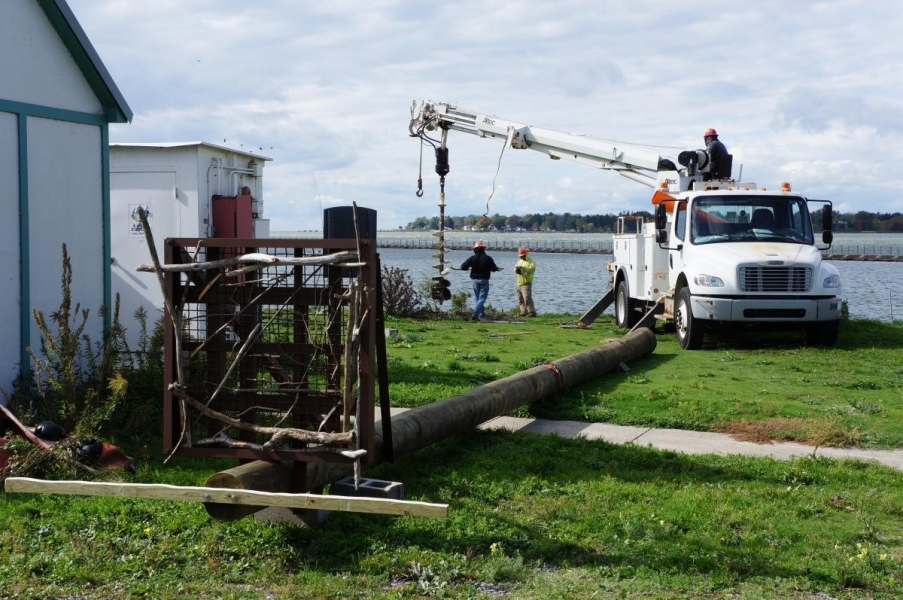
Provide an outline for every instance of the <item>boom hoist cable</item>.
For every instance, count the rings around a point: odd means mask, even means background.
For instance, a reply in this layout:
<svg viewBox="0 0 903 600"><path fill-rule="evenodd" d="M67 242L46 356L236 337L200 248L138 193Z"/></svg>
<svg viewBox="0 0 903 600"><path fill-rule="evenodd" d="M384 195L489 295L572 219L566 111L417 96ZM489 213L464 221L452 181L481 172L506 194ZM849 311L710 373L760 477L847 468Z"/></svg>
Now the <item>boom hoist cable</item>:
<svg viewBox="0 0 903 600"><path fill-rule="evenodd" d="M450 262L445 260L446 251L444 234L445 230L445 177L450 171L448 158L449 154L447 146L448 126L440 123L441 133L441 138L438 144L424 133L427 123L423 123L415 130L410 131L411 137L419 137L421 141L421 151L418 178L418 187L416 195L421 198L423 194L422 181L422 152L424 143L428 143L434 148L436 159L435 169L440 178L438 231L431 234L439 239L433 246L439 250L433 257L438 259L438 263L432 266L438 270L438 275L431 278L430 291L432 299L440 303L451 299L450 282L444 277L450 270L445 266ZM412 115L412 123L416 108L416 101L411 109Z"/></svg>

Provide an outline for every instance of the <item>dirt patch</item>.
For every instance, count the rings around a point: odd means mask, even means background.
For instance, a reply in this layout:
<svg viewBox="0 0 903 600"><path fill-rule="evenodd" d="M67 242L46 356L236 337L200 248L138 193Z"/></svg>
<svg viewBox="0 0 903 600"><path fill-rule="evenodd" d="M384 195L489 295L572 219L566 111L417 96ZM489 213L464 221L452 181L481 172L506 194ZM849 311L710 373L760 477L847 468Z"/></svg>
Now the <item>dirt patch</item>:
<svg viewBox="0 0 903 600"><path fill-rule="evenodd" d="M797 443L825 447L858 447L861 442L861 431L857 428L852 428L838 417L811 419L781 417L756 421L734 421L717 423L712 427L712 431L728 434L739 440L761 443L793 441Z"/></svg>
<svg viewBox="0 0 903 600"><path fill-rule="evenodd" d="M712 431L729 434L737 440L759 443L790 441L801 443L810 443L811 425L809 421L799 418L785 418L781 417L756 421L734 421L717 423L712 427Z"/></svg>

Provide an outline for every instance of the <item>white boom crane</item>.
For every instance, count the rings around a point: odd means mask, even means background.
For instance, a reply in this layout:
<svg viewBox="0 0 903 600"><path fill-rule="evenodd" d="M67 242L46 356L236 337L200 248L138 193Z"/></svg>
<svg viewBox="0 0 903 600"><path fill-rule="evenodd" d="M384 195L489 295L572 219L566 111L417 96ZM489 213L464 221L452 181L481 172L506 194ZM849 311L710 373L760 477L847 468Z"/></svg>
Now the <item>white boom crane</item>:
<svg viewBox="0 0 903 600"><path fill-rule="evenodd" d="M444 132L451 130L467 133L481 137L498 138L506 141L506 146L516 149L529 149L547 154L554 160L565 159L592 167L614 171L628 178L653 188L659 187L659 171L677 171L674 163L655 152L642 147L626 145L586 136L537 127L467 110L447 103L427 101L421 104L418 111L416 103L412 106L412 117L409 129L412 136L422 137L426 131L442 130L443 134L439 147L444 147L445 137Z"/></svg>
<svg viewBox="0 0 903 600"><path fill-rule="evenodd" d="M534 150L548 155L553 160L565 159L596 168L614 171L621 175L651 188L673 191L687 190L696 181L702 181L703 175L708 169L708 157L704 150L682 152L678 160L688 168L679 171L672 160L646 148L533 126L467 110L445 102L424 101L418 106L416 100L411 107L410 135L435 147L436 171L440 178L439 209L439 231L433 234L439 239L436 243L439 275L433 278L432 298L440 302L451 298L448 281L442 277L447 273L444 241L445 219L445 177L449 172L447 137L450 130L458 131L484 138L497 138L504 141L505 147ZM417 196L423 195L422 176L418 178ZM426 134L438 130L441 138L435 141Z"/></svg>

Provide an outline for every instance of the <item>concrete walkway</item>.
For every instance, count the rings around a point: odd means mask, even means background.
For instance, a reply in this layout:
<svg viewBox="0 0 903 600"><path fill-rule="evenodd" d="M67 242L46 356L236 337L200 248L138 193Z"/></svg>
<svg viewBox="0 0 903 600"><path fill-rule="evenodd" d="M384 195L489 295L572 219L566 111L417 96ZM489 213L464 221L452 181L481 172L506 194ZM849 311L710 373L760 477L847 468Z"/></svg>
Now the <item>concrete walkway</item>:
<svg viewBox="0 0 903 600"><path fill-rule="evenodd" d="M568 421L556 421L502 416L481 424L480 429L551 434L569 438L581 437L590 440L601 440L614 444L632 444L664 450L695 454L741 455L779 459L787 459L809 455L840 459L854 459L877 462L903 471L903 450L867 450L817 447L794 443L761 444L736 440L728 434L668 429L648 428Z"/></svg>

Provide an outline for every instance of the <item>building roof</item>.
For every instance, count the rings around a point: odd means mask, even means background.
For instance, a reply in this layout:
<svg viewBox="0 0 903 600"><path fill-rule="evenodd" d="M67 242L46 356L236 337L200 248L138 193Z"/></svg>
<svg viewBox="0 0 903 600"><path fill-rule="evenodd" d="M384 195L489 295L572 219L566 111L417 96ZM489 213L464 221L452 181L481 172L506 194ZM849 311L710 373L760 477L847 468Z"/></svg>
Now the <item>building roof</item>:
<svg viewBox="0 0 903 600"><path fill-rule="evenodd" d="M246 156L265 161L272 161L272 158L241 149L237 149L202 141L182 141L180 142L150 142L118 143L109 143L110 147L122 147L126 148L130 147L145 148L173 148L197 146L204 146Z"/></svg>
<svg viewBox="0 0 903 600"><path fill-rule="evenodd" d="M55 30L73 58L96 96L105 110L105 116L108 122L131 122L133 113L92 45L65 0L36 0L44 11Z"/></svg>

